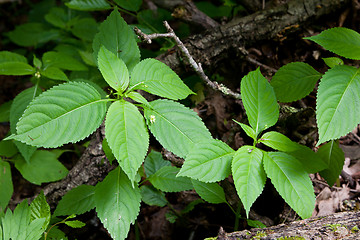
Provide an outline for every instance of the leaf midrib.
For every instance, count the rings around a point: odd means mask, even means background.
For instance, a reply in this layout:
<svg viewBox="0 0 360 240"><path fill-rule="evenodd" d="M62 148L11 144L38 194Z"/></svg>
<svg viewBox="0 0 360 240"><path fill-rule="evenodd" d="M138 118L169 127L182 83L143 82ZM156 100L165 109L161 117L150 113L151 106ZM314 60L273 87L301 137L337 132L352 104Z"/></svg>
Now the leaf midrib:
<svg viewBox="0 0 360 240"><path fill-rule="evenodd" d="M43 123L35 127L30 129L30 130L20 133L16 134L17 135L22 135L33 131L37 129L54 121L56 121L63 117L65 117L70 114L74 112L74 111L81 110L81 109L91 105L92 104L96 104L100 102L104 102L113 101L110 99L102 99L94 101L73 109L57 117ZM30 116L31 115L27 115L26 117ZM19 122L20 124L20 121ZM18 131L18 128L17 129Z"/></svg>

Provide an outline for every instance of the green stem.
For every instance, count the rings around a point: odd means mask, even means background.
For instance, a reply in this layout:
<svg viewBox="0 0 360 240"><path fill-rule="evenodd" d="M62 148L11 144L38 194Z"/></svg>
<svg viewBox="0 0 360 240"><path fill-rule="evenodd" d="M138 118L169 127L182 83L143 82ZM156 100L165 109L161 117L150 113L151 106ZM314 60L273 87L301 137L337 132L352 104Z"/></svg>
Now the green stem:
<svg viewBox="0 0 360 240"><path fill-rule="evenodd" d="M237 231L239 227L240 213L241 207L240 203L237 208L236 214L235 216L234 231Z"/></svg>

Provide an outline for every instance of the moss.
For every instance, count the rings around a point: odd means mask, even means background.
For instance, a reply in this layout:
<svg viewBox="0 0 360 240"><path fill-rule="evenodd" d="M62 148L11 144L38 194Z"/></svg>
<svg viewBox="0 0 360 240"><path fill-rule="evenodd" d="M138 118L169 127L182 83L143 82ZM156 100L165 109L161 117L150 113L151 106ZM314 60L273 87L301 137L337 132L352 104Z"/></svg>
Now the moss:
<svg viewBox="0 0 360 240"><path fill-rule="evenodd" d="M356 224L352 229L351 227L351 232L354 233L358 233L360 230L358 226Z"/></svg>
<svg viewBox="0 0 360 240"><path fill-rule="evenodd" d="M276 239L279 240L304 240L306 239L300 236L292 236L290 237L283 237Z"/></svg>

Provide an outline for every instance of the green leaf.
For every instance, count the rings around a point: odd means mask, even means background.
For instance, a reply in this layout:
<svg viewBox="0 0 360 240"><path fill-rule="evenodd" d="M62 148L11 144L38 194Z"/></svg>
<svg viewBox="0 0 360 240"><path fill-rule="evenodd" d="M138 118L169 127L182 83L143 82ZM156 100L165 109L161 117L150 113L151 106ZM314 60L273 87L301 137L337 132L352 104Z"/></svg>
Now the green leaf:
<svg viewBox="0 0 360 240"><path fill-rule="evenodd" d="M268 82L266 78L262 75L259 68L256 70L251 72L242 79L241 84L241 92L243 104L251 126L256 132L256 136L261 132L266 129L272 126L277 122L279 115L279 111L278 106L273 88L271 86Z"/></svg>
<svg viewBox="0 0 360 240"><path fill-rule="evenodd" d="M2 140L1 142L0 140L0 156L5 156L3 157L9 158L13 157L17 152L18 154L18 150L16 146L13 142L14 141L6 141Z"/></svg>
<svg viewBox="0 0 360 240"><path fill-rule="evenodd" d="M332 141L329 142L320 147L317 153L327 164L328 168L320 172L320 175L326 180L329 185L330 186L334 186L333 185L339 177L340 173L343 168L344 162L345 159L343 150L340 148L338 142Z"/></svg>
<svg viewBox="0 0 360 240"><path fill-rule="evenodd" d="M193 186L190 179L186 177L178 177L176 176L178 173L180 169L176 168L178 167L170 166L164 166L159 170L148 178L148 180L152 183L154 187L162 191L167 192L178 192L188 190L192 190Z"/></svg>
<svg viewBox="0 0 360 240"><path fill-rule="evenodd" d="M85 71L89 69L82 63L68 54L60 52L51 51L43 54L42 59L42 60L44 67L44 71L45 71L50 67L60 68L61 69L75 71Z"/></svg>
<svg viewBox="0 0 360 240"><path fill-rule="evenodd" d="M140 60L140 53L139 49L135 40L135 36L132 30L126 23L120 15L120 14L116 8L110 15L100 26L100 32L96 35L95 35L93 43L94 57L96 59L101 46L102 45L115 54L119 58L123 60L127 66L129 71L129 73Z"/></svg>
<svg viewBox="0 0 360 240"><path fill-rule="evenodd" d="M137 102L144 104L146 107L151 108L151 107L149 103L140 93L136 92L131 92L127 94L126 95L126 96Z"/></svg>
<svg viewBox="0 0 360 240"><path fill-rule="evenodd" d="M59 230L57 226L53 226L50 232L49 230L48 233L46 240L68 240L68 239L65 234L65 233L60 230Z"/></svg>
<svg viewBox="0 0 360 240"><path fill-rule="evenodd" d="M130 83L130 87L132 90L139 89L162 97L171 99L175 100L182 99L186 98L189 94L194 94L182 81L175 72L174 72L165 64L155 59L145 59L135 66L133 70L131 79Z"/></svg>
<svg viewBox="0 0 360 240"><path fill-rule="evenodd" d="M9 122L10 120L10 109L13 101L11 100L9 101L4 103L0 105L0 122Z"/></svg>
<svg viewBox="0 0 360 240"><path fill-rule="evenodd" d="M0 51L0 63L9 62L18 62L27 63L27 59L22 55L15 53L7 51Z"/></svg>
<svg viewBox="0 0 360 240"><path fill-rule="evenodd" d="M90 66L97 67L96 63L93 57L93 53L91 52L84 51L78 50L78 52L80 56L85 63Z"/></svg>
<svg viewBox="0 0 360 240"><path fill-rule="evenodd" d="M54 213L54 216L62 216L74 214L82 214L94 208L95 208L94 195L95 191L95 187L90 185L80 185L66 193L59 202Z"/></svg>
<svg viewBox="0 0 360 240"><path fill-rule="evenodd" d="M259 141L272 148L281 151L286 152L299 160L303 166L305 170L309 173L315 173L324 169L327 167L327 164L314 152L309 148L305 146L292 141L284 135L278 132L271 131L264 134Z"/></svg>
<svg viewBox="0 0 360 240"><path fill-rule="evenodd" d="M235 120L232 120L235 122L240 125L240 126L246 134L250 137L255 140L257 140L256 132L249 126L245 124L239 122Z"/></svg>
<svg viewBox="0 0 360 240"><path fill-rule="evenodd" d="M105 0L72 0L64 4L66 5L66 6L72 9L83 11L96 11L107 10L111 8L111 7L107 1Z"/></svg>
<svg viewBox="0 0 360 240"><path fill-rule="evenodd" d="M140 187L140 188L142 199L142 201L151 206L155 206L164 207L167 203L167 201L165 197L165 194L156 189L151 186L144 185Z"/></svg>
<svg viewBox="0 0 360 240"><path fill-rule="evenodd" d="M192 148L193 148L194 144L203 141L207 141L212 138L210 133L197 114L193 111L176 102L162 99L163 100L156 100L150 103L152 109L144 108L144 114L147 120L147 124L150 130L157 140L168 150L181 157L185 157Z"/></svg>
<svg viewBox="0 0 360 240"><path fill-rule="evenodd" d="M78 19L73 25L71 29L72 34L73 34L77 37L85 41L92 41L99 29L98 23L92 18L80 18L82 19Z"/></svg>
<svg viewBox="0 0 360 240"><path fill-rule="evenodd" d="M43 93L32 101L17 124L17 135L13 135L7 138L17 140L33 146L51 147L55 148L69 142L76 142L83 139L91 134L102 122L106 112L106 100L102 100L101 96L95 88L83 82L71 82L56 86Z"/></svg>
<svg viewBox="0 0 360 240"><path fill-rule="evenodd" d="M0 63L0 75L18 75L16 76L25 75L31 75L35 73L35 69L30 65L26 63L22 62L2 62L4 63Z"/></svg>
<svg viewBox="0 0 360 240"><path fill-rule="evenodd" d="M44 231L42 227L45 221L45 218L36 219L32 221L30 219L30 209L27 203L27 200L24 200L16 207L13 214L10 209L7 210L4 217L0 220L2 227L2 239L18 239L35 240L39 240Z"/></svg>
<svg viewBox="0 0 360 240"><path fill-rule="evenodd" d="M17 133L16 132L16 126L20 118L31 101L37 96L41 93L41 89L33 87L25 90L20 93L14 98L13 103L10 110L10 132L13 134ZM36 150L38 148L16 141L14 141L15 144L24 158L26 162L29 162L31 157Z"/></svg>
<svg viewBox="0 0 360 240"><path fill-rule="evenodd" d="M44 17L46 21L56 27L58 27L64 29L66 28L66 25L68 20L68 16L63 8L56 7L52 7L49 11Z"/></svg>
<svg viewBox="0 0 360 240"><path fill-rule="evenodd" d="M0 212L3 212L8 204L10 200L13 193L13 187L11 170L10 165L9 163L4 161L0 158L0 187L1 191L0 198Z"/></svg>
<svg viewBox="0 0 360 240"><path fill-rule="evenodd" d="M321 78L321 74L308 64L301 62L292 62L280 68L275 74L272 78L271 83L276 95L277 99L281 102L290 102L298 100L303 98L309 94L314 88L317 81Z"/></svg>
<svg viewBox="0 0 360 240"><path fill-rule="evenodd" d="M135 12L139 10L141 6L142 2L142 0L114 0L115 3L122 8L123 8L130 11L135 11Z"/></svg>
<svg viewBox="0 0 360 240"><path fill-rule="evenodd" d="M217 140L210 140L210 141L198 143L193 148L186 157L185 161L179 173L179 176L185 176L205 182L215 182L220 181L228 177L231 171L231 162L234 152L228 145L221 141Z"/></svg>
<svg viewBox="0 0 360 240"><path fill-rule="evenodd" d="M234 179L234 183L238 194L245 209L247 217L249 216L249 212L252 205L261 193L265 185L266 175L262 163L263 156L262 152L258 149L254 147L250 146L244 146L236 151L232 163L232 174Z"/></svg>
<svg viewBox="0 0 360 240"><path fill-rule="evenodd" d="M67 76L63 71L56 67L48 67L44 70L40 70L40 74L48 78L55 80L67 81L69 80Z"/></svg>
<svg viewBox="0 0 360 240"><path fill-rule="evenodd" d="M16 26L15 30L8 33L8 37L9 37L11 41L20 46L26 47L35 46L45 43L49 41L57 39L60 35L59 31L52 29L48 29L44 24L40 23L27 23L20 25Z"/></svg>
<svg viewBox="0 0 360 240"><path fill-rule="evenodd" d="M326 141L339 138L345 135L354 129L360 121L360 115L356 113L360 112L360 78L359 69L345 65L340 65L330 69L324 74L318 87L316 117L317 115L317 123L319 131L319 140L317 146Z"/></svg>
<svg viewBox="0 0 360 240"><path fill-rule="evenodd" d="M208 202L213 204L226 203L225 193L223 189L219 184L215 183L207 183L199 181L192 179L192 183L196 192L198 193L201 198Z"/></svg>
<svg viewBox="0 0 360 240"><path fill-rule="evenodd" d="M36 219L45 219L45 221L43 225L43 230L45 231L47 228L50 222L51 216L50 207L47 202L44 194L42 190L39 195L34 199L30 205L31 215L31 221L35 220Z"/></svg>
<svg viewBox="0 0 360 240"><path fill-rule="evenodd" d="M114 54L108 50L102 45L98 54L98 63L99 69L103 76L105 80L112 88L121 93L125 91L129 84L129 74L125 63Z"/></svg>
<svg viewBox="0 0 360 240"><path fill-rule="evenodd" d="M30 182L37 185L41 185L43 183L57 181L63 179L67 175L68 171L56 158L56 154L49 151L41 150L37 150L30 159L28 164L21 156L15 157L15 166L20 172L23 177Z"/></svg>
<svg viewBox="0 0 360 240"><path fill-rule="evenodd" d="M153 11L149 9L142 10L137 13L137 19L140 25L139 28L141 28L141 25L144 26L147 31L146 33L148 34L155 33L159 33L166 32L166 29L163 24L163 21L168 21L172 19L173 19L170 12L164 9L158 7L157 11Z"/></svg>
<svg viewBox="0 0 360 240"><path fill-rule="evenodd" d="M305 38L305 39L312 40L326 49L334 53L347 58L358 60L360 60L360 34L353 30L342 27L337 27L326 30L315 36Z"/></svg>
<svg viewBox="0 0 360 240"><path fill-rule="evenodd" d="M148 177L152 175L161 168L165 166L171 166L171 164L169 161L165 161L163 158L161 153L153 150L151 150L151 151L147 156L145 159L144 164L144 168L146 176Z"/></svg>
<svg viewBox="0 0 360 240"><path fill-rule="evenodd" d="M330 57L326 58L322 58L327 66L331 68L332 68L338 65L343 65L344 63L342 59L335 57Z"/></svg>
<svg viewBox="0 0 360 240"><path fill-rule="evenodd" d="M35 53L33 56L33 64L35 68L40 69L42 66L42 61L35 56Z"/></svg>
<svg viewBox="0 0 360 240"><path fill-rule="evenodd" d="M85 226L86 224L78 220L73 220L75 221L69 221L63 222L68 226L69 226L73 228L81 228Z"/></svg>
<svg viewBox="0 0 360 240"><path fill-rule="evenodd" d="M312 183L307 173L303 168L299 161L290 155L280 152L275 152L265 153L264 151L264 166L267 176L270 178L272 183L282 197L303 219L311 217L315 204L315 198Z"/></svg>
<svg viewBox="0 0 360 240"><path fill-rule="evenodd" d="M109 232L113 239L117 240L126 238L130 228L130 224L133 224L139 212L140 208L141 196L139 188L137 186L133 187L131 181L127 178L126 174L122 172L119 167L110 172L104 180L96 185L95 196L94 196L97 214L104 226Z"/></svg>
<svg viewBox="0 0 360 240"><path fill-rule="evenodd" d="M112 161L116 159L110 147L109 146L107 141L106 138L104 138L102 143L102 147L104 152L107 159L109 160L110 164L112 164Z"/></svg>
<svg viewBox="0 0 360 240"><path fill-rule="evenodd" d="M136 106L126 101L115 101L110 107L107 114L105 124L105 136L112 151L123 171L126 173L130 180L134 181L138 170L144 160L149 144L149 136L143 116L141 115Z"/></svg>

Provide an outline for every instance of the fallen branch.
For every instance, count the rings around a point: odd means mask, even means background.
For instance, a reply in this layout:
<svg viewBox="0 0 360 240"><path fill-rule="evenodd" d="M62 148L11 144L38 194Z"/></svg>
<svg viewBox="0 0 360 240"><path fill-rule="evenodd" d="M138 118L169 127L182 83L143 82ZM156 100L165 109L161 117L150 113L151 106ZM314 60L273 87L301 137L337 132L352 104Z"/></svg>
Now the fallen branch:
<svg viewBox="0 0 360 240"><path fill-rule="evenodd" d="M284 237L293 237L293 239L329 239L327 240L336 239L360 239L359 235L360 231L360 211L356 212L342 212L324 217L311 218L293 222L286 224L282 224L262 229L256 228L253 229L230 233L225 233L221 228L217 240L226 240L249 239L288 239Z"/></svg>
<svg viewBox="0 0 360 240"><path fill-rule="evenodd" d="M195 61L207 67L216 67L217 63L228 57L228 51L237 51L242 47L248 48L256 44L256 42L264 40L278 38L279 34L285 35L289 32L300 28L299 27L289 28L291 26L296 26L310 20L313 20L327 14L337 11L346 6L351 6L351 0L293 0L288 3L277 7L260 11L245 17L235 19L225 25L215 28L210 29L204 33L191 36L184 42L184 46L188 49ZM176 72L180 73L184 71L183 66L175 51L170 51L156 58L165 63Z"/></svg>
<svg viewBox="0 0 360 240"><path fill-rule="evenodd" d="M135 27L134 30L136 34L146 42L146 43L151 44L152 40L152 39L161 38L171 38L175 41L177 46L181 51L189 62L192 67L194 70L203 81L209 86L215 90L221 91L224 95L228 95L233 97L237 99L241 99L241 95L238 93L236 93L231 90L222 84L217 83L210 80L203 70L201 64L197 63L194 59L189 52L189 51L182 42L177 36L174 31L170 26L167 21L164 21L164 25L169 33L162 33L146 34L144 33L139 29Z"/></svg>

